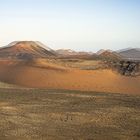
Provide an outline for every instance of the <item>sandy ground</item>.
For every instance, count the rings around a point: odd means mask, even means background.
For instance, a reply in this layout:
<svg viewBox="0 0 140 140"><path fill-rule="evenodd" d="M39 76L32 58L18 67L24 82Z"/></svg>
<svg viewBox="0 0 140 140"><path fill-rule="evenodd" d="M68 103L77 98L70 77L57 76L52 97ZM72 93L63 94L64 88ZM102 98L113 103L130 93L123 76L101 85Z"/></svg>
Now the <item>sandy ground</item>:
<svg viewBox="0 0 140 140"><path fill-rule="evenodd" d="M140 96L135 95L117 94L100 93L90 92L70 91L54 90L48 91L50 90L26 89L0 89L0 139L3 140L139 140L140 138L140 100Z"/></svg>
<svg viewBox="0 0 140 140"><path fill-rule="evenodd" d="M49 64L37 61L37 62L30 64L25 64L19 63L12 61L0 61L0 81L6 82L8 83L15 84L32 88L38 88L59 89L77 90L88 91L95 91L104 92L117 93L136 94L140 94L140 77L129 77L123 76L117 73L110 70L89 70L71 69L67 69L61 66L57 66L56 64Z"/></svg>

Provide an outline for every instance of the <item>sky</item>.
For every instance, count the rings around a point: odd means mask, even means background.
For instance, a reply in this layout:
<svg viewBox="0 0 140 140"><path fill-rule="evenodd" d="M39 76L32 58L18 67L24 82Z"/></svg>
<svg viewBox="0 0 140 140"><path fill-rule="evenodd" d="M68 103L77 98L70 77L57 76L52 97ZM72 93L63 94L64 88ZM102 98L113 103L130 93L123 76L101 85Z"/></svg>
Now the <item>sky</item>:
<svg viewBox="0 0 140 140"><path fill-rule="evenodd" d="M79 51L96 51L102 49L106 49L117 50L130 47L140 47L140 0L0 0L0 46L4 46L13 41L31 40L40 41L53 49L61 49L59 48L67 49L71 49Z"/></svg>

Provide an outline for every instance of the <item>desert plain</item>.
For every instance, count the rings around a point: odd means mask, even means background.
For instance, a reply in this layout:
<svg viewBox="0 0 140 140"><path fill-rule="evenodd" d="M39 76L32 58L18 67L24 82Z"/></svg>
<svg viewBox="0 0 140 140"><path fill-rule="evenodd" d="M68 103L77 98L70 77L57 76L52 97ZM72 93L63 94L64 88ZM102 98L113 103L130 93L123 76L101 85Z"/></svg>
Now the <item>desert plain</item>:
<svg viewBox="0 0 140 140"><path fill-rule="evenodd" d="M32 42L20 42L12 46L0 49L0 126L0 139L3 140L139 140L140 138L140 76L134 74L139 72L131 71L131 75L129 72L132 65L128 66L123 65L124 67L129 69L122 69L127 71L126 75L119 72L116 68L110 67L110 63L117 63L121 60L114 61L113 58L111 62L103 59L91 59L91 55L87 60L87 56L82 58L78 56L70 57L69 58L57 56L44 57L48 52ZM53 55L53 51L48 54Z"/></svg>

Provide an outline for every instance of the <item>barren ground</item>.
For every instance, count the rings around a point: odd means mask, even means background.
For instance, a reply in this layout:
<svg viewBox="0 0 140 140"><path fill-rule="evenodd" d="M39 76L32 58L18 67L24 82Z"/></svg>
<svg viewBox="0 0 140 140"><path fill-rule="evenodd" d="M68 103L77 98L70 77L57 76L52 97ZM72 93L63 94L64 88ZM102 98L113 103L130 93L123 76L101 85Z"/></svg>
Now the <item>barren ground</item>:
<svg viewBox="0 0 140 140"><path fill-rule="evenodd" d="M0 139L3 140L140 140L140 96L136 95L118 94L99 93L93 92L71 91L59 90L50 90L28 89L4 89L0 89Z"/></svg>
<svg viewBox="0 0 140 140"><path fill-rule="evenodd" d="M62 65L56 59L55 62L48 62L48 60L38 60L26 62L21 61L5 60L0 60L0 81L8 83L26 87L31 88L38 88L57 89L74 90L91 91L104 92L115 93L119 93L136 94L140 95L140 76L136 77L126 76L124 76L116 72L109 69L105 69L97 68L98 66L102 65L100 62L83 60L74 62L68 62L68 65L72 65L70 66L64 66L68 60L67 59L65 63L61 61ZM70 68L73 66L75 68Z"/></svg>

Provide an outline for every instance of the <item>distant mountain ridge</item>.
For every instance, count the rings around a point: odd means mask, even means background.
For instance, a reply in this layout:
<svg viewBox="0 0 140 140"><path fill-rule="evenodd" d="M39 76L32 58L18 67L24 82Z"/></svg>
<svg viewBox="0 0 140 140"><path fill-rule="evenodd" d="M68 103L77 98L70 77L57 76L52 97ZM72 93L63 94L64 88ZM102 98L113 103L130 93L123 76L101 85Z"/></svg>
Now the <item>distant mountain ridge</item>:
<svg viewBox="0 0 140 140"><path fill-rule="evenodd" d="M100 57L104 59L111 59L109 60L114 59L120 59L136 61L136 60L139 61L140 61L140 48L125 48L127 49L117 50L119 51L106 50L102 49L97 52L96 54Z"/></svg>
<svg viewBox="0 0 140 140"><path fill-rule="evenodd" d="M121 56L117 53L110 50L105 50L98 54L98 55L101 59L110 60L120 60L121 58Z"/></svg>
<svg viewBox="0 0 140 140"><path fill-rule="evenodd" d="M140 48L129 48L127 49L126 49L118 51L118 55L119 53L124 59L133 60L140 60Z"/></svg>
<svg viewBox="0 0 140 140"><path fill-rule="evenodd" d="M101 49L95 53L98 55L99 55L105 52L112 52L114 51L110 50Z"/></svg>
<svg viewBox="0 0 140 140"><path fill-rule="evenodd" d="M114 60L126 59L127 60L136 60L140 61L140 48L128 48L117 51L107 50L102 49L97 52L98 53L88 52L80 52L69 49L64 49L54 50L50 48L42 43L38 41L15 41L8 44L9 45L0 48L0 58L14 58L23 59L42 58L58 57L67 58L78 58L95 59Z"/></svg>
<svg viewBox="0 0 140 140"><path fill-rule="evenodd" d="M76 51L69 49L60 49L56 50L57 53L61 55L76 55L78 53Z"/></svg>
<svg viewBox="0 0 140 140"><path fill-rule="evenodd" d="M79 52L69 49L59 49L55 51L60 55L66 56L79 55L91 55L93 53L91 52L83 52L85 51Z"/></svg>

